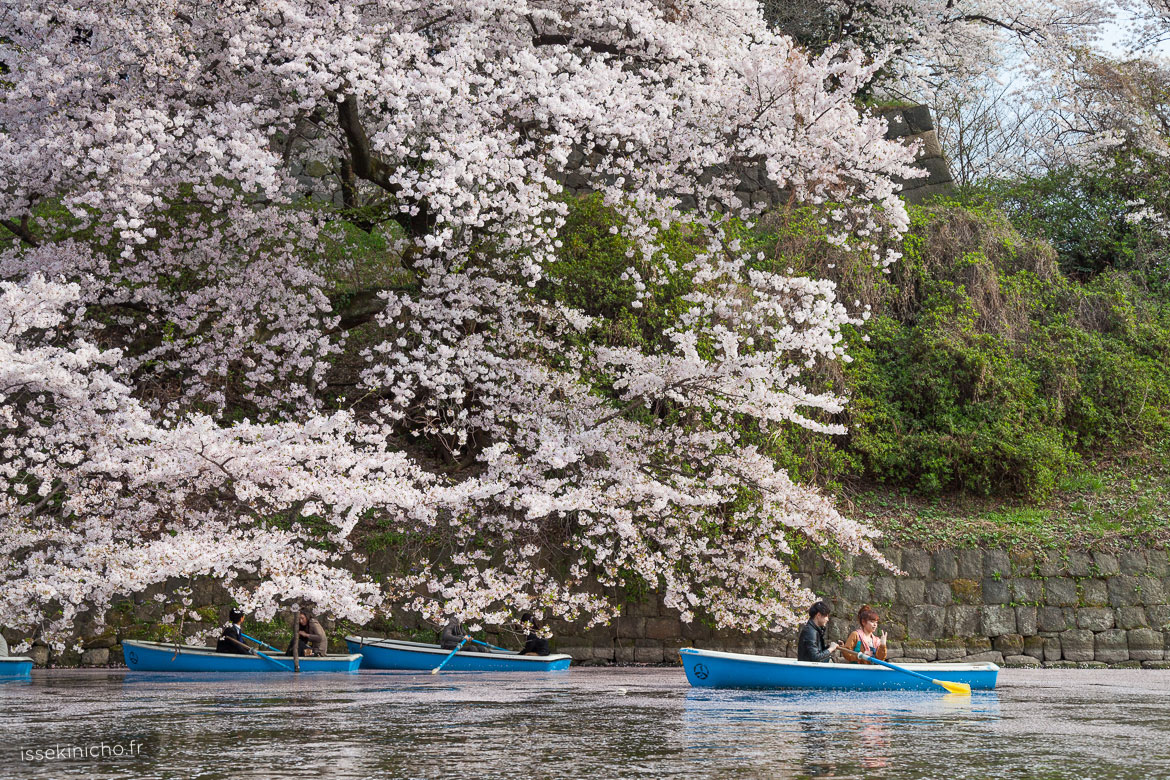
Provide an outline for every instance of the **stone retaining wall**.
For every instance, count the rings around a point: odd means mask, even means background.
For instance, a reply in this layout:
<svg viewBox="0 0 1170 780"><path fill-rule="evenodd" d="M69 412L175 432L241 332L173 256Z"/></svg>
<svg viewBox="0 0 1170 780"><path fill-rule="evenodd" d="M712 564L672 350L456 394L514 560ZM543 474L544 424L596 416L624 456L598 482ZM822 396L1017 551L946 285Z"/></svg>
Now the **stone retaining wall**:
<svg viewBox="0 0 1170 780"><path fill-rule="evenodd" d="M1170 557L1165 550L1137 550L1118 554L1070 552L1037 556L1030 553L972 549L927 551L907 549L886 552L906 573L904 577L877 570L870 561L859 560L842 574L827 568L816 555L802 556L800 579L835 607L827 636L840 642L854 626L856 611L866 602L882 614L881 628L890 634L890 657L930 661L992 661L1005 665L1110 665L1170 667ZM568 626L558 626L557 648L578 660L593 662L677 662L677 648L690 645L711 649L794 656L795 632L773 635L714 631L702 625L681 623L675 613L653 600L629 606L613 625L581 633Z"/></svg>

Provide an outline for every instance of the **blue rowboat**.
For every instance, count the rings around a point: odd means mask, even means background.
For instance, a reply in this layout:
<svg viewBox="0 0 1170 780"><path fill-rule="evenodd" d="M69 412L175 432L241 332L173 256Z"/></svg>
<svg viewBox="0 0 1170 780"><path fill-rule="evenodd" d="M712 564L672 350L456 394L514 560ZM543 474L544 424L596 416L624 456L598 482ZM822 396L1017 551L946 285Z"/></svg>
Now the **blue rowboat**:
<svg viewBox="0 0 1170 780"><path fill-rule="evenodd" d="M159 672L164 671L189 672L239 672L252 673L269 672L288 673L292 667L292 657L278 654L267 654L274 660L287 666L289 670L283 670L276 664L257 655L218 653L214 648L132 640L122 642L124 659L128 668L135 671ZM299 658L301 672L356 672L361 662L361 655L357 654Z"/></svg>
<svg viewBox="0 0 1170 780"><path fill-rule="evenodd" d="M752 655L687 648L683 648L678 652L689 682L697 687L869 690L924 690L941 691L940 687L924 680L877 665L802 662L791 658ZM990 690L995 688L999 666L989 663L907 663L899 665L934 679L967 684L974 690Z"/></svg>
<svg viewBox="0 0 1170 780"><path fill-rule="evenodd" d="M349 650L362 655L362 667L366 669L383 669L429 671L438 666L451 651L442 649L439 645L387 639L347 636L346 640ZM444 673L449 671L492 672L545 672L566 670L570 666L571 656L563 654L540 656L523 655L509 651L469 651L464 649L457 652L443 668Z"/></svg>
<svg viewBox="0 0 1170 780"><path fill-rule="evenodd" d="M24 679L30 677L33 664L33 660L29 657L17 656L5 656L0 658L0 680L7 679Z"/></svg>

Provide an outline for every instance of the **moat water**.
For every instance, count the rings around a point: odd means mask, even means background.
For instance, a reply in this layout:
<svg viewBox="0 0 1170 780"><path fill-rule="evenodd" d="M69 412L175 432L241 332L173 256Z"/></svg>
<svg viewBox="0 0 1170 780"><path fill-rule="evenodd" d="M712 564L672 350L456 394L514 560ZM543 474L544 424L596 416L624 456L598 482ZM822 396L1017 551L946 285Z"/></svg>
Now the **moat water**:
<svg viewBox="0 0 1170 780"><path fill-rule="evenodd" d="M902 692L855 694L691 689L680 669L657 668L584 668L549 675L367 672L351 675L175 675L103 670L35 670L31 681L0 683L0 778L337 778L735 778L1170 778L1170 670L1003 670L998 690L961 697L940 693Z"/></svg>

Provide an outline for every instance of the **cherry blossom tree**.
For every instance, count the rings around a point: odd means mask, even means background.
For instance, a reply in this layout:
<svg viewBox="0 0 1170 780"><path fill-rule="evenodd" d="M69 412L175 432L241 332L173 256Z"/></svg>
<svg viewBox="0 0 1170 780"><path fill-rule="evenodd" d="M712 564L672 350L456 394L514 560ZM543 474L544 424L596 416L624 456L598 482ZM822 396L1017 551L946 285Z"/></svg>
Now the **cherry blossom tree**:
<svg viewBox="0 0 1170 780"><path fill-rule="evenodd" d="M394 603L424 614L500 623L519 610L598 624L615 615L615 587L645 582L682 614L748 630L790 624L809 595L790 575L794 540L878 558L869 529L838 514L830 499L791 481L759 447L772 430L791 423L829 434L844 400L806 387L805 372L819 362L845 359L841 328L865 317L837 300L832 283L776 273L741 248L727 227L757 214L734 190L748 164L794 198L825 205L839 240L888 265L879 240L906 227L893 177L910 175L911 151L883 139L883 122L858 112L853 98L879 67L860 53L809 55L767 25L751 0L414 2L13 0L0 10L0 59L6 71L0 106L0 223L12 239L0 255L4 510L0 515L0 623L59 642L83 612L97 620L118 596L210 576L263 618L289 602L310 602L358 623ZM614 228L628 244L629 309L646 306L670 279L686 288L655 342L635 347L605 342L596 318L547 294L569 205L562 181L581 176L619 216ZM332 172L333 192L306 200L297 173L314 164ZM695 251L682 262L663 254L661 232L684 222ZM392 565L370 567L361 542L372 533L392 541Z"/></svg>

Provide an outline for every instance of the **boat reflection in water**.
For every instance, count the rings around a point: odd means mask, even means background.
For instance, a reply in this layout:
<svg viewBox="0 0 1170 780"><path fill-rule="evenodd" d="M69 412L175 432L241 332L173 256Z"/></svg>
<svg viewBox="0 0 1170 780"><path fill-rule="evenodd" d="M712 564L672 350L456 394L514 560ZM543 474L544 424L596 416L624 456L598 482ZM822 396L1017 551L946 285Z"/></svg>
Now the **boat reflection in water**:
<svg viewBox="0 0 1170 780"><path fill-rule="evenodd" d="M930 768L930 744L951 752L964 732L979 732L979 736L968 735L966 749L978 749L978 743L988 737L988 722L1000 719L999 697L994 691L976 692L972 696L914 691L847 692L843 691L762 691L727 689L693 689L687 693L682 730L691 759L713 769L734 757L756 754L762 765L786 764L794 767L794 777L856 777L870 771L888 770L897 765L904 775L907 755L921 754L923 772Z"/></svg>

